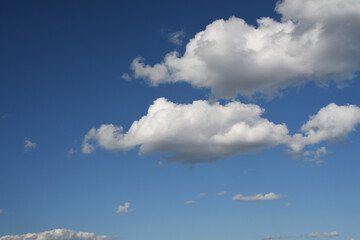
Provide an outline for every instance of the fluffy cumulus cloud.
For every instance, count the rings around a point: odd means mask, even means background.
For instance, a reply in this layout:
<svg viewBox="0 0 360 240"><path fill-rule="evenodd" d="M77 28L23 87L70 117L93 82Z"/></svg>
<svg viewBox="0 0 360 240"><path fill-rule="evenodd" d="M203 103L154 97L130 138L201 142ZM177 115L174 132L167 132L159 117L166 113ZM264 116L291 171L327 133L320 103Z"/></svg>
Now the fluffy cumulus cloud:
<svg viewBox="0 0 360 240"><path fill-rule="evenodd" d="M123 127L105 123L98 128L93 128L84 136L82 151L87 154L93 153L98 146L110 150L129 150L139 145L139 154L162 154L167 161L175 161L191 164L209 162L236 155L255 152L282 144L288 147L287 151L295 156L299 155L307 157L307 161L323 161L319 158L328 151L323 146L315 151L303 151L305 146L318 144L325 141L336 142L343 141L350 132L354 131L356 126L360 123L360 108L354 105L339 106L333 103L323 108L301 127L301 133L290 135L286 125L274 123L262 117L264 110L255 104L245 104L238 102L231 102L224 105L217 103L212 104L207 101L195 101L190 104L177 104L160 97L149 108L147 114L138 121L134 121L129 130L123 133Z"/></svg>
<svg viewBox="0 0 360 240"><path fill-rule="evenodd" d="M308 145L313 145L325 141L336 142L340 142L344 141L350 132L354 131L356 126L360 123L360 108L354 105L349 105L339 106L333 103L332 103L324 107L315 115L311 116L309 121L304 124L301 128L302 133L294 135L289 145L291 148L294 154L301 153L304 147ZM322 149L320 148L315 154L314 158L320 157L320 155L326 153L326 149Z"/></svg>
<svg viewBox="0 0 360 240"><path fill-rule="evenodd" d="M122 213L128 213L133 211L134 210L130 209L130 202L125 202L125 204L123 205L119 205L116 212L117 213L121 214Z"/></svg>
<svg viewBox="0 0 360 240"><path fill-rule="evenodd" d="M352 79L360 68L360 35L358 28L360 21L360 2L356 0L285 0L277 3L276 11L283 16L280 22L268 17L257 19L258 26L249 25L242 18L232 17L227 20L219 19L208 25L206 29L196 34L188 43L183 55L175 51L167 54L162 62L154 65L147 65L142 58L135 58L131 65L134 77L146 79L150 84L155 86L162 83L185 81L198 88L208 87L216 96L226 98L233 97L238 94L249 96L257 93L271 95L288 86L297 85L310 81L314 81L322 85L333 79L341 87L345 80Z"/></svg>
<svg viewBox="0 0 360 240"><path fill-rule="evenodd" d="M245 196L241 194L240 194L233 196L232 200L237 201L261 201L276 200L280 199L282 196L283 195L272 193L274 192L271 192L267 194L258 194L250 196Z"/></svg>
<svg viewBox="0 0 360 240"><path fill-rule="evenodd" d="M103 240L116 239L113 237L96 235L95 233L83 232L77 232L73 230L61 229L54 229L54 230L42 232L43 233L30 233L22 235L9 235L1 237L0 236L0 240Z"/></svg>
<svg viewBox="0 0 360 240"><path fill-rule="evenodd" d="M82 149L84 153L92 153L97 146L110 150L128 150L139 145L139 154L154 153L168 154L164 157L169 161L180 161L184 163L194 163L207 162L238 154L250 153L288 142L288 128L283 124L275 124L260 116L265 111L256 105L233 102L223 105L218 103L212 104L206 101L195 101L191 104L175 104L163 98L158 98L149 108L146 116L133 123L128 132L123 133L123 127L110 124L104 124L97 129L93 128L85 135Z"/></svg>

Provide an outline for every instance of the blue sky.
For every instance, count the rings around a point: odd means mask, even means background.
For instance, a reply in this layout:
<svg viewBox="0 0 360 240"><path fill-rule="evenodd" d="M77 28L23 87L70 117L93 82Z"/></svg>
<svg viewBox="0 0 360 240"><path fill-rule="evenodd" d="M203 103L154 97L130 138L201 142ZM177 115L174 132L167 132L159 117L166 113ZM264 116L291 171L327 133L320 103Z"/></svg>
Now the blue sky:
<svg viewBox="0 0 360 240"><path fill-rule="evenodd" d="M108 239L114 236L118 239L197 240L233 239L256 240L317 238L322 239L360 239L358 223L360 192L359 161L360 85L359 80L360 58L358 28L360 21L360 3L355 0L325 2L318 0L287 0L280 3L271 0L232 1L1 1L0 13L0 240L25 239L25 234L35 233L36 239Z"/></svg>

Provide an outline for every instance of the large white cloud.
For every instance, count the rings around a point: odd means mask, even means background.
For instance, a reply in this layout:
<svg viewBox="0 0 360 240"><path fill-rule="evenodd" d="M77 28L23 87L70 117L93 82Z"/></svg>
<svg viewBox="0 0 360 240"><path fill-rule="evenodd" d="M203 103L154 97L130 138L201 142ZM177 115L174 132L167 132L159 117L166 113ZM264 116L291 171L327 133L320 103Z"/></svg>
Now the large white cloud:
<svg viewBox="0 0 360 240"><path fill-rule="evenodd" d="M131 65L134 77L146 79L151 85L157 85L162 83L184 81L195 87L209 87L217 97L232 97L238 94L249 96L258 93L270 95L288 86L301 84L308 81L315 81L322 85L331 79L343 86L343 81L354 77L355 72L360 69L360 33L358 29L360 22L360 2L356 0L285 0L277 4L276 11L283 16L280 22L267 17L258 19L258 27L249 25L242 19L233 16L227 20L217 20L207 26L205 30L198 33L187 44L185 53L181 55L176 51L168 53L162 62L154 65L146 65L142 58L135 58Z"/></svg>
<svg viewBox="0 0 360 240"><path fill-rule="evenodd" d="M211 104L206 101L195 101L191 104L175 104L163 98L158 98L149 108L146 116L133 123L128 132L123 133L123 127L110 124L103 124L97 129L93 128L84 136L83 153L92 153L97 145L109 150L127 150L140 145L139 154L152 153L173 154L166 157L169 161L177 161L194 163L207 162L234 155L254 152L281 144L289 141L288 130L284 124L275 124L260 116L265 111L256 105L237 102L231 102L225 105L217 103Z"/></svg>
<svg viewBox="0 0 360 240"><path fill-rule="evenodd" d="M77 232L73 230L63 229L54 229L54 230L42 232L40 233L31 233L20 235L8 235L1 237L0 236L0 240L105 240L114 239L114 237L104 236L105 235L100 236L95 234L96 233L82 232Z"/></svg>
<svg viewBox="0 0 360 240"><path fill-rule="evenodd" d="M289 146L291 154L305 156L309 161L309 156L314 155L313 161L319 160L320 156L326 153L326 148L322 147L314 152L309 151L303 152L304 147L327 141L335 142L345 139L350 132L355 130L356 125L360 123L360 108L354 105L339 106L333 103L323 108L316 114L310 117L309 121L301 127L301 133L291 136L285 124L277 124L261 117L265 110L254 104L244 104L236 101L223 105L216 103L212 104L207 101L195 101L190 104L177 104L160 97L149 108L147 114L139 120L134 122L125 134L122 127L111 124L103 124L98 129L93 128L85 135L82 149L83 153L93 153L96 147L100 147L110 150L129 150L139 145L139 154L161 153L169 161L178 161L184 163L197 163L213 161L235 155L251 153L282 144Z"/></svg>

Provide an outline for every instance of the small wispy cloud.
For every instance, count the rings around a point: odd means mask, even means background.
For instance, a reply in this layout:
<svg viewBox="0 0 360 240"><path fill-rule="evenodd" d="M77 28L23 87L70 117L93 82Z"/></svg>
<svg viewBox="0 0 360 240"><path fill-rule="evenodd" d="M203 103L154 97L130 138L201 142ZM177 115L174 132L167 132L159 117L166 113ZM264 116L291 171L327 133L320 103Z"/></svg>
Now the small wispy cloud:
<svg viewBox="0 0 360 240"><path fill-rule="evenodd" d="M181 31L177 31L169 34L168 38L169 42L170 42L179 46L183 44L183 39L186 35L185 31L183 30L179 30Z"/></svg>
<svg viewBox="0 0 360 240"><path fill-rule="evenodd" d="M119 205L116 212L117 213L121 214L122 213L128 213L133 211L134 210L130 209L130 202L125 202L125 204L123 205Z"/></svg>
<svg viewBox="0 0 360 240"><path fill-rule="evenodd" d="M223 192L219 192L215 195L219 196L226 195L228 193L225 191L221 191Z"/></svg>
<svg viewBox="0 0 360 240"><path fill-rule="evenodd" d="M324 233L315 232L305 235L296 236L290 235L285 235L284 237L281 235L269 236L265 236L261 237L261 240L268 240L281 239L285 239L298 238L296 239L303 238L324 238L335 237L339 236L339 233L335 231L331 232L322 232ZM350 240L356 240L352 238L351 238Z"/></svg>
<svg viewBox="0 0 360 240"><path fill-rule="evenodd" d="M130 75L126 73L122 74L121 78L127 81L130 81L132 79Z"/></svg>
<svg viewBox="0 0 360 240"><path fill-rule="evenodd" d="M184 204L191 204L195 203L195 200L189 200L184 202L186 203Z"/></svg>
<svg viewBox="0 0 360 240"><path fill-rule="evenodd" d="M260 193L261 194L258 194L250 196L245 196L241 194L235 195L232 199L232 200L239 201L262 201L273 200L277 200L281 198L282 196L283 195L278 195L272 192L269 193L264 195Z"/></svg>
<svg viewBox="0 0 360 240"><path fill-rule="evenodd" d="M69 150L66 155L67 158L69 158L73 156L76 152L76 150L72 148L70 149Z"/></svg>
<svg viewBox="0 0 360 240"><path fill-rule="evenodd" d="M306 234L306 238L313 238L328 237L335 237L340 236L338 235L340 234L335 231L331 232L325 232L321 233L317 232L311 233L307 235Z"/></svg>
<svg viewBox="0 0 360 240"><path fill-rule="evenodd" d="M285 203L285 208L288 208L292 205L288 203L286 205Z"/></svg>
<svg viewBox="0 0 360 240"><path fill-rule="evenodd" d="M6 215L7 213L2 209L0 209L0 215Z"/></svg>
<svg viewBox="0 0 360 240"><path fill-rule="evenodd" d="M324 147L319 148L315 151L306 151L303 153L304 159L303 161L312 163L314 163L310 165L310 167L314 167L322 165L324 161L321 158L322 156L327 154L328 152L326 148L326 147L322 146Z"/></svg>
<svg viewBox="0 0 360 240"><path fill-rule="evenodd" d="M42 239L61 240L67 239L65 240L105 240L116 239L116 237L112 237L104 235L98 235L94 233L88 232L78 232L73 230L63 229L56 229L52 230L39 233L29 233L21 235L8 235L0 237L0 240L25 240L34 239L38 240Z"/></svg>
<svg viewBox="0 0 360 240"><path fill-rule="evenodd" d="M199 193L199 196L203 196L207 195L207 193Z"/></svg>
<svg viewBox="0 0 360 240"><path fill-rule="evenodd" d="M25 152L26 152L32 149L35 149L37 144L35 142L31 142L29 139L25 138L25 144L24 148Z"/></svg>
<svg viewBox="0 0 360 240"><path fill-rule="evenodd" d="M326 232L322 233L322 236L325 237L333 237L340 236L338 235L340 234L335 231L331 232Z"/></svg>
<svg viewBox="0 0 360 240"><path fill-rule="evenodd" d="M159 159L158 164L160 167L164 167L166 164L167 163L161 160L160 161Z"/></svg>

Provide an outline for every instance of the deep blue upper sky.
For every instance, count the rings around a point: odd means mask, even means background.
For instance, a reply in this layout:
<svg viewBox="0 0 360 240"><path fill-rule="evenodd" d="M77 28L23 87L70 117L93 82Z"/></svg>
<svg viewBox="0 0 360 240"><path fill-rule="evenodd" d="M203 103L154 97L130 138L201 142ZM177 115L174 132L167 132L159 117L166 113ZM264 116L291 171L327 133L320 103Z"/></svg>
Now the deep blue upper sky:
<svg viewBox="0 0 360 240"><path fill-rule="evenodd" d="M357 131L350 131L348 137L339 142L330 141L320 145L311 145L308 150L314 151L325 144L328 153L322 157L324 162L321 166L311 167L301 158L295 159L283 153L286 147L279 145L249 154L235 154L215 162L193 165L174 163L158 164L162 154L138 154L139 145L128 151L107 151L100 148L92 155L82 154L82 144L84 137L92 127L99 128L101 124L122 125L125 133L134 121L146 115L149 107L156 99L163 97L176 104L190 104L196 100L208 100L212 94L209 88L195 88L184 82L150 86L142 79L125 80L120 77L125 73L132 74L130 65L134 58L141 56L150 65L162 62L166 54L174 50L183 54L189 39L217 19L229 19L232 15L243 19L250 25L257 26L256 18L270 17L280 21L280 15L274 11L277 0L232 1L0 1L0 209L7 214L0 213L0 236L38 232L59 228L119 237L119 239L140 240L245 239L260 239L264 236L289 235L298 237L316 232L323 233L336 231L341 239L360 238L358 224L360 192L358 185L360 181L358 160L360 137ZM266 112L261 116L276 124L285 123L291 135L298 133L311 116L330 103L360 105L360 84L357 76L340 89L332 82L323 87L311 82L296 87L290 86L272 98L237 96L235 100L259 105ZM281 199L272 201L238 202L231 199L237 194L248 196L271 193L281 194ZM184 45L178 46L168 41L170 34L181 30L185 32ZM132 213L116 214L117 207L130 201ZM29 140L37 146L25 148L25 139ZM221 105L232 100L219 98ZM184 204L189 200L195 200L194 204ZM215 196L225 190L227 195Z"/></svg>

